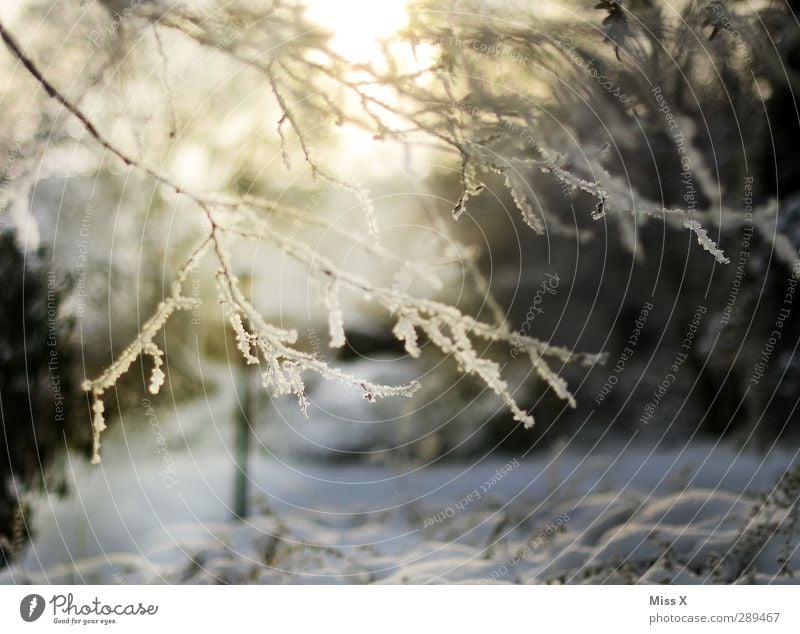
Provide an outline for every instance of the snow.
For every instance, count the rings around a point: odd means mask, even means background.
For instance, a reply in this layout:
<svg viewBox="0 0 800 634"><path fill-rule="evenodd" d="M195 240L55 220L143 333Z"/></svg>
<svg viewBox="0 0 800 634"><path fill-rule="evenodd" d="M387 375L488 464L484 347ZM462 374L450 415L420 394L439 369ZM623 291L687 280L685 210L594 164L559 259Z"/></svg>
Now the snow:
<svg viewBox="0 0 800 634"><path fill-rule="evenodd" d="M761 492L770 489L785 468L796 461L795 452L744 453L732 445L693 445L654 452L632 444L614 454L590 452L578 446L560 445L547 452L515 457L493 453L472 461L392 464L378 456L367 463L324 462L321 449L311 453L289 443L253 453L251 464L251 516L243 521L232 521L233 462L228 419L233 397L222 390L171 412L157 409L158 433L150 431L144 416L113 422L104 442L102 464L96 467L71 459L72 493L69 497L42 496L35 504L37 534L20 561L0 574L1 583L634 583L698 583L726 579L740 567L741 531ZM747 574L753 583L775 583L790 580L777 561L786 550L787 536L775 533L765 540ZM319 422L328 432L315 430L309 442L319 445L335 423L320 413ZM357 437L367 427L370 444L379 425L351 424ZM165 479L165 449L168 453L172 479ZM800 568L794 535L795 555L788 568ZM318 424L313 414L308 429Z"/></svg>

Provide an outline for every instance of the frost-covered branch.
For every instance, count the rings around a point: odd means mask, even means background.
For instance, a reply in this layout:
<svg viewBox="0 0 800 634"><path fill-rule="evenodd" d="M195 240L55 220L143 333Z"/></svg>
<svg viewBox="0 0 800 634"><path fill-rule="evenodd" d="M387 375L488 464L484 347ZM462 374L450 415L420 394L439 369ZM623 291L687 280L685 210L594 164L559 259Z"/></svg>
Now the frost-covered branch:
<svg viewBox="0 0 800 634"><path fill-rule="evenodd" d="M197 305L199 300L184 296L182 286L189 272L195 268L212 243L212 237L203 241L182 267L173 283L170 296L159 303L153 315L142 327L136 338L106 370L98 378L84 381L82 388L91 394L93 414L92 426L93 434L93 448L92 463L100 463L100 435L106 428L103 397L105 391L115 386L118 381L140 357L151 357L153 364L149 386L150 393L157 394L164 382L165 375L162 369L164 353L153 340L176 311L194 309Z"/></svg>
<svg viewBox="0 0 800 634"><path fill-rule="evenodd" d="M314 180L352 195L363 209L367 236L263 195L190 191L172 176L139 159L102 132L99 125L52 83L0 23L0 39L46 93L64 107L104 150L190 204L207 224L207 238L182 266L170 291L129 347L100 376L83 384L93 397L95 460L99 459L100 434L105 427L103 395L141 357L153 361L149 390L155 394L164 380L163 353L153 340L175 312L196 306L181 290L186 275L204 255L215 259L217 292L245 362L259 366L264 386L277 394L294 394L304 412L308 409L303 373L309 371L354 387L370 400L388 396L411 396L419 385L384 386L354 377L297 348L297 332L269 324L242 292L230 263L231 243L240 240L262 240L301 263L319 289L332 348L346 344L346 321L340 295L356 292L381 308L393 322L391 331L413 358L421 356L424 339L455 360L459 370L484 382L527 427L533 424L533 418L519 402L503 374L506 364L488 357L489 348L498 343L522 352L536 373L557 395L574 407L575 399L552 362L593 364L599 359L514 333L498 304L490 299L491 323L481 321L443 302L387 287L342 269L301 240L278 229L274 218L322 229L382 261L410 262L377 241L379 229L368 190L326 163L312 130L314 125L347 125L369 133L378 141L430 144L450 159L461 182L451 211L456 219L480 198L491 178L502 181L525 223L538 233L571 231L535 198L534 183L543 173L560 187L566 199L581 197L592 201L587 216L614 219L620 225L620 241L635 250L637 226L647 218L655 218L692 232L700 245L722 264L728 261L709 229L723 230L711 212L648 199L634 190L630 182L601 159L601 143L578 141L572 130L554 132L547 118L558 99L542 89L544 77L556 78L568 56L551 35L565 25L553 23L533 32L509 26L505 31L467 17L462 24L446 24L435 9L398 36L415 56L422 40L438 50L436 59L413 68L401 68L385 46L383 63L353 63L329 46L328 35L307 20L301 3L276 2L260 12L228 4L214 9L177 6L165 11L155 3L143 3L130 20L155 31L161 63L170 57L161 30L171 31L182 43L216 51L225 61L255 74L273 108L274 130L285 167L289 168L294 150ZM609 34L609 23L589 35L605 33L622 65L629 58L644 59L650 49L632 32ZM436 268L454 261L451 257L413 264L414 274L435 290L442 285ZM690 138L687 146L700 189L710 192L714 176ZM520 89L502 95L484 76L487 68L514 74ZM488 286L474 264L475 251L466 253L467 266L481 291L490 296ZM504 52L495 59L465 42L493 43ZM569 84L570 98L586 106L584 94ZM161 84L171 94L168 72L162 72ZM755 223L765 233L767 221L759 217ZM228 29L235 29L237 37L220 37ZM785 243L780 251L790 258L792 252Z"/></svg>

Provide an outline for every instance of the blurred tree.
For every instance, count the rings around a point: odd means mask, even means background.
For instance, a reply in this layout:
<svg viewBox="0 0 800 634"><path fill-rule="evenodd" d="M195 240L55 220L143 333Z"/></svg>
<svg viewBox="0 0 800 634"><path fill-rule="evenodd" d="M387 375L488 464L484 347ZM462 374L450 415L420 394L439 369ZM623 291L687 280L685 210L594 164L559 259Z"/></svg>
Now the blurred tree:
<svg viewBox="0 0 800 634"><path fill-rule="evenodd" d="M2 426L3 450L0 454L0 563L6 564L29 539L31 531L30 517L26 502L44 484L57 493L63 486L58 470L53 469L56 457L68 447L88 451L88 435L81 419L74 413L80 394L74 381L74 362L68 322L64 322L61 307L64 281L57 279L55 272L47 269L45 253L21 253L13 231L5 230L0 235L0 269L4 274L4 282L0 287L0 391L0 422Z"/></svg>

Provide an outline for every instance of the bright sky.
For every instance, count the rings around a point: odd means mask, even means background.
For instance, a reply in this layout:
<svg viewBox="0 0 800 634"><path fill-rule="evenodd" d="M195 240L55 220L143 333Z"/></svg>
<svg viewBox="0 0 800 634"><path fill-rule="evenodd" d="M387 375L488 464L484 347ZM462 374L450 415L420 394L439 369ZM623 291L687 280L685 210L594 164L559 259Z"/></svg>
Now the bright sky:
<svg viewBox="0 0 800 634"><path fill-rule="evenodd" d="M408 19L407 8L408 0L305 0L308 7L307 17L335 33L331 43L337 52L355 62L366 62L379 56L380 50L379 42L388 38L407 25Z"/></svg>
<svg viewBox="0 0 800 634"><path fill-rule="evenodd" d="M357 63L373 63L376 69L382 69L384 54L381 44L408 25L408 0L304 0L308 10L306 16L333 33L330 45L335 51L347 59ZM350 156L349 167L364 175L383 177L397 168L397 163L404 156L402 148L392 142L375 141L371 135L348 124L337 129L340 147ZM431 65L435 57L433 47L419 46L414 53L406 42L397 42L389 47L394 60L401 72L412 72ZM369 93L386 103L393 103L395 99L393 91L389 86L372 86ZM360 109L360 101L352 94L350 106L356 111ZM400 124L386 113L381 113L389 125Z"/></svg>

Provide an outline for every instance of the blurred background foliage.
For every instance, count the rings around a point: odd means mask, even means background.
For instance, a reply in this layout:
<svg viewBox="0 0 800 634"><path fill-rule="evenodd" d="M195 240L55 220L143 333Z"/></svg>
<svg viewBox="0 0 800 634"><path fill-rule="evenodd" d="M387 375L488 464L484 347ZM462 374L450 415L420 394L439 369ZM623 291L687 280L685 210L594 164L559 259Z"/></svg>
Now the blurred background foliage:
<svg viewBox="0 0 800 634"><path fill-rule="evenodd" d="M347 345L328 349L327 316L301 267L276 248L250 243L235 246L234 264L254 303L271 323L298 329L300 347L369 379L394 384L418 378L424 387L414 398L368 403L334 385L312 379L310 421L302 419L293 400L258 392L249 414L258 440L274 454L327 460L420 462L461 458L496 446L516 452L564 441L617 444L630 438L653 445L709 436L764 447L798 438L797 307L793 307L759 383L750 381L783 302L800 243L798 75L800 40L795 3L631 0L627 2L409 2L377 38L316 20L331 13L316 3L207 2L190 6L151 1L31 2L6 5L0 16L42 70L109 140L191 190L264 197L305 211L304 222L275 218L276 226L351 270L365 272L385 285L437 297L490 322L498 309L515 331L528 321L534 337L571 350L608 353L605 366L556 365L577 398L572 410L520 361L486 346L502 363L520 403L533 409L539 424L526 431L480 381L460 373L428 344L415 362L391 334L393 319L357 295L344 298ZM117 357L168 290L176 270L200 236L205 220L188 202L110 155L4 51L2 104L3 284L0 383L5 450L1 452L0 536L4 556L17 549L26 495L63 471L63 450L84 454L90 437L88 401L78 387ZM213 266L205 262L190 275L186 291L203 301L201 310L178 314L158 338L168 357L167 408L235 386L241 358L216 300ZM146 370L138 362L107 399L108 416L134 437L144 426L140 403L146 393ZM698 306L708 307L686 361L653 419L645 426L639 419L678 354ZM325 174L369 188L384 247L403 256L395 261L366 254L359 243L370 240L359 198ZM47 301L58 304L58 360L67 413L54 425L53 372L48 366ZM675 217L651 210L688 208L732 262L721 265ZM653 305L623 372L613 372L647 303ZM432 290L419 273L433 268L443 283ZM354 232L361 240L349 244L324 223ZM740 263L743 237L751 223L755 229ZM737 291L729 320L722 317L734 287ZM675 119L683 140L678 144L667 113ZM619 381L598 401L610 375ZM458 222L450 215L466 199ZM402 262L428 262L417 271ZM541 291L557 275L557 287Z"/></svg>

